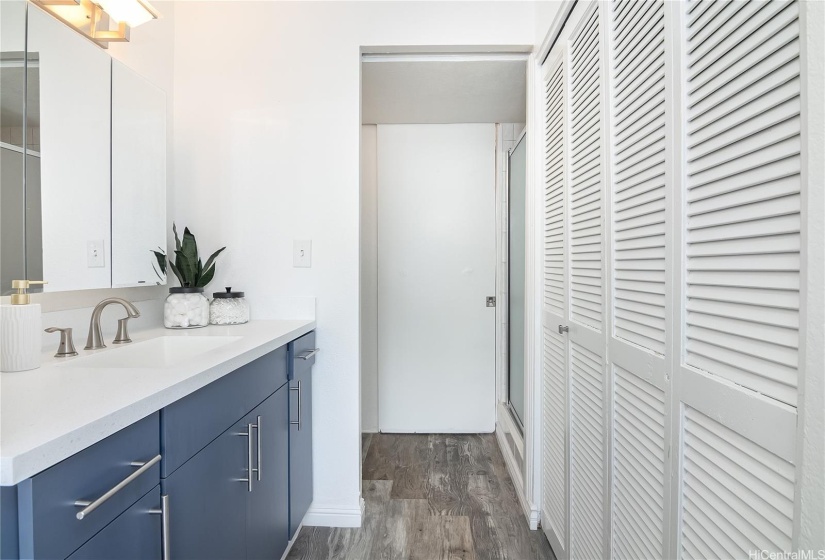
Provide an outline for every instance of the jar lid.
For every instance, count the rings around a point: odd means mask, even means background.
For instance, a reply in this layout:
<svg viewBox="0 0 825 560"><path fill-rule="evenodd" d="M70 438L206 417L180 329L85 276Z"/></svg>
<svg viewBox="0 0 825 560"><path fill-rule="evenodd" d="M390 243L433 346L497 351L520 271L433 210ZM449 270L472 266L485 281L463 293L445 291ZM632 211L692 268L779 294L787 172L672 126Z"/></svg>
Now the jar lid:
<svg viewBox="0 0 825 560"><path fill-rule="evenodd" d="M213 298L244 298L244 292L232 292L230 287L226 287L224 292L217 292L213 293Z"/></svg>
<svg viewBox="0 0 825 560"><path fill-rule="evenodd" d="M191 293L203 293L203 287L169 287L169 294L177 294L182 293L186 294Z"/></svg>

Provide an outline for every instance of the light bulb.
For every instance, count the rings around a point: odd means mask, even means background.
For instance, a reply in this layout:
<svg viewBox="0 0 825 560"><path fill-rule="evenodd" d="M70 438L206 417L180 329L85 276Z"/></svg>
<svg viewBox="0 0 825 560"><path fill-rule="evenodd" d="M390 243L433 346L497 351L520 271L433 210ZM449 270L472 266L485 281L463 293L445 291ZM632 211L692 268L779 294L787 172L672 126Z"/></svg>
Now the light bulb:
<svg viewBox="0 0 825 560"><path fill-rule="evenodd" d="M120 23L124 23L133 28L156 18L157 14L147 2L143 0L97 0L99 5L111 18Z"/></svg>

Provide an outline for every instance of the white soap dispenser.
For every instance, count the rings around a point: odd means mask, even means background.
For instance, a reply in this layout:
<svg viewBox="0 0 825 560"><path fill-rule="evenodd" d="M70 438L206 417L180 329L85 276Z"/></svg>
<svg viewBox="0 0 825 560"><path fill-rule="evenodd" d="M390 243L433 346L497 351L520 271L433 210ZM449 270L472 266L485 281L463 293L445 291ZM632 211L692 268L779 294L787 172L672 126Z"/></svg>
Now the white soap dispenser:
<svg viewBox="0 0 825 560"><path fill-rule="evenodd" d="M47 283L42 281L14 280L11 287L17 291L10 296L10 304L0 305L0 372L12 372L36 369L40 366L42 339L41 329L42 325L40 304L31 304L30 295L27 291L30 285Z"/></svg>

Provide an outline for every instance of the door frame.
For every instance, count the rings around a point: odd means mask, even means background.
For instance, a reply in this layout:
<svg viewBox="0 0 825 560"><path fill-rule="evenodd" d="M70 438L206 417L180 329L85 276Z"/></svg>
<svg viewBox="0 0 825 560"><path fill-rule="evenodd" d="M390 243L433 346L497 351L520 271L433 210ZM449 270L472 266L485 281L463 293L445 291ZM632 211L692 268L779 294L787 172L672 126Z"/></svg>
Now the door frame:
<svg viewBox="0 0 825 560"><path fill-rule="evenodd" d="M537 182L540 172L537 167L542 163L540 145L541 131L535 130L533 125L541 115L541 108L538 104L541 99L540 65L535 51L528 56L526 71L526 122L523 140L526 144L525 227L525 347L525 408L523 428L521 432L507 405L507 373L505 367L497 368L497 405L496 436L530 530L537 530L540 518L541 472L541 449L540 445L541 399L540 387L541 363L539 342L541 334L541 313L535 310L541 299L541 281L542 221L541 214L543 203L541 199L542 191ZM521 450L521 466L513 453L511 445ZM498 355L497 362L506 365L508 361L506 355ZM504 345L497 343L496 348L497 354L502 351ZM506 293L499 290L499 297Z"/></svg>

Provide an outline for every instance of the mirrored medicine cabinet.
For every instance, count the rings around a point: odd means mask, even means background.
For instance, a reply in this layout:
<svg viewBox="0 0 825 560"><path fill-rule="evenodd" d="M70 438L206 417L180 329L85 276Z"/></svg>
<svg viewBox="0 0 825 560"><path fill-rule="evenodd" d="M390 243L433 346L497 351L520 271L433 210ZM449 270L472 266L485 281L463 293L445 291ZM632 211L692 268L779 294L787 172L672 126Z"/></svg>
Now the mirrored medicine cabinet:
<svg viewBox="0 0 825 560"><path fill-rule="evenodd" d="M159 270L153 250L166 247L166 93L111 56L105 50L34 5L23 0L5 0L0 3L0 176L0 288L7 295L13 279L47 279L46 292L166 284L166 276Z"/></svg>

